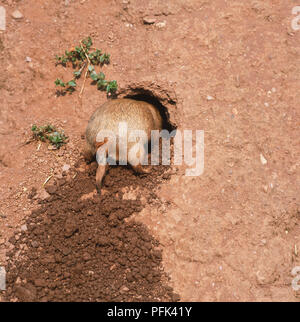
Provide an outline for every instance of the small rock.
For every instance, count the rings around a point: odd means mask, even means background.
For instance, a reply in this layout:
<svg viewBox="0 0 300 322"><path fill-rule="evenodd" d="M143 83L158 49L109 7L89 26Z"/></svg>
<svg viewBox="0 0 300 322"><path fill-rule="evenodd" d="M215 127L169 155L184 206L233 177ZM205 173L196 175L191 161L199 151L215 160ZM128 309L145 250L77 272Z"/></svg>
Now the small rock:
<svg viewBox="0 0 300 322"><path fill-rule="evenodd" d="M161 29L165 27L166 27L166 21L162 21L164 22L160 22L156 23L156 26Z"/></svg>
<svg viewBox="0 0 300 322"><path fill-rule="evenodd" d="M28 55L25 59L26 62L31 62L32 60Z"/></svg>
<svg viewBox="0 0 300 322"><path fill-rule="evenodd" d="M150 24L148 25L153 24L156 22L156 19L152 17L144 17L143 20L144 25L145 24Z"/></svg>
<svg viewBox="0 0 300 322"><path fill-rule="evenodd" d="M261 153L260 155L260 160L263 165L266 165L267 164L267 160L265 158Z"/></svg>
<svg viewBox="0 0 300 322"><path fill-rule="evenodd" d="M50 197L50 194L49 194L43 189L40 193L35 196L34 199L39 199L44 200Z"/></svg>
<svg viewBox="0 0 300 322"><path fill-rule="evenodd" d="M20 283L21 285L21 278L19 277L18 276L15 282L15 284L19 285Z"/></svg>
<svg viewBox="0 0 300 322"><path fill-rule="evenodd" d="M213 100L214 100L214 97L213 97L209 95L207 95L207 99L208 101Z"/></svg>
<svg viewBox="0 0 300 322"><path fill-rule="evenodd" d="M18 20L23 18L23 14L18 10L16 10L12 13L12 17L17 20Z"/></svg>
<svg viewBox="0 0 300 322"><path fill-rule="evenodd" d="M32 285L27 285L27 287L26 288L21 286L17 286L15 289L15 293L19 300L24 301L32 301L35 299L36 295L36 291L34 286Z"/></svg>
<svg viewBox="0 0 300 322"><path fill-rule="evenodd" d="M66 171L66 172L70 169L70 165L68 164L64 164L62 168L62 171Z"/></svg>
<svg viewBox="0 0 300 322"><path fill-rule="evenodd" d="M57 186L55 185L49 185L45 187L46 190L48 194L55 194L57 190Z"/></svg>
<svg viewBox="0 0 300 322"><path fill-rule="evenodd" d="M39 243L36 241L31 241L31 246L34 248L38 248L39 247Z"/></svg>
<svg viewBox="0 0 300 322"><path fill-rule="evenodd" d="M124 293L129 291L129 288L125 286L122 286L120 290L120 293Z"/></svg>
<svg viewBox="0 0 300 322"><path fill-rule="evenodd" d="M21 231L27 231L27 225L25 224L21 226Z"/></svg>

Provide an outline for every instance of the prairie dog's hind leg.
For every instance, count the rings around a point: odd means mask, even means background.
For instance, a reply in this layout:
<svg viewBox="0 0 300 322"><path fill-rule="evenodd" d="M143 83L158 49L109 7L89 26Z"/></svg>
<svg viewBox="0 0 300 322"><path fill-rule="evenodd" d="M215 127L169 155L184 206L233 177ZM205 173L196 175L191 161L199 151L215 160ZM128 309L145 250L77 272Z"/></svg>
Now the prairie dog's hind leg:
<svg viewBox="0 0 300 322"><path fill-rule="evenodd" d="M108 165L103 165L99 164L97 169L96 176L96 187L99 193L100 193L102 185L103 179L108 169Z"/></svg>

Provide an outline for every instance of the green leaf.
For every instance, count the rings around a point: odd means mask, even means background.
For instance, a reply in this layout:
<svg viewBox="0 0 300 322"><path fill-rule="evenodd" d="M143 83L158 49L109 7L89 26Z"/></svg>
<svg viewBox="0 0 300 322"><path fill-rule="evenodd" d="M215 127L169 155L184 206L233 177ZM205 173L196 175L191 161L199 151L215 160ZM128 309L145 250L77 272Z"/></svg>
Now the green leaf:
<svg viewBox="0 0 300 322"><path fill-rule="evenodd" d="M75 80L72 80L68 82L67 85L69 85L71 87L76 87L76 83Z"/></svg>
<svg viewBox="0 0 300 322"><path fill-rule="evenodd" d="M90 76L93 81L97 81L98 80L98 76L96 72L94 70L90 75Z"/></svg>
<svg viewBox="0 0 300 322"><path fill-rule="evenodd" d="M97 88L100 89L105 89L107 85L107 81L101 79L99 80L98 80L97 84Z"/></svg>
<svg viewBox="0 0 300 322"><path fill-rule="evenodd" d="M89 65L88 68L88 69L90 72L94 71L94 66L93 65Z"/></svg>
<svg viewBox="0 0 300 322"><path fill-rule="evenodd" d="M100 56L100 63L103 63L105 59L105 55L104 54Z"/></svg>
<svg viewBox="0 0 300 322"><path fill-rule="evenodd" d="M100 61L101 65L103 63L109 64L110 60L110 55L105 53L104 54L100 56Z"/></svg>
<svg viewBox="0 0 300 322"><path fill-rule="evenodd" d="M108 92L112 93L116 92L118 88L117 82L114 80L112 81L110 81L107 86L106 91L107 89L107 93L110 93Z"/></svg>
<svg viewBox="0 0 300 322"><path fill-rule="evenodd" d="M75 71L74 74L74 76L78 78L79 77L81 76L81 71Z"/></svg>
<svg viewBox="0 0 300 322"><path fill-rule="evenodd" d="M105 78L105 74L102 72L101 71L98 75L98 78L104 80Z"/></svg>
<svg viewBox="0 0 300 322"><path fill-rule="evenodd" d="M57 86L65 87L65 83L61 80L60 79L56 79L55 84Z"/></svg>

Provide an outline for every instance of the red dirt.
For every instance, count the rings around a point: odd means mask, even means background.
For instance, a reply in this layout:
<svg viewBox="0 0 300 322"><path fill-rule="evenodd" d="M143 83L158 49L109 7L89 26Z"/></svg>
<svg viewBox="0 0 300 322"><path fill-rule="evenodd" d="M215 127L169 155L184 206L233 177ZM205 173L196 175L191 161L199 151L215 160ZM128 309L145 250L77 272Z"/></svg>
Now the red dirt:
<svg viewBox="0 0 300 322"><path fill-rule="evenodd" d="M93 163L88 172L71 171L68 175L56 181L46 189L50 195L46 200L37 200L42 204L37 210L33 211L26 221L26 229L8 240L15 247L8 255L10 259L7 268L7 289L4 299L14 301L127 301L176 301L178 297L166 283L167 279L162 270L161 262L162 256L158 241L153 238L142 224L125 220L134 212L138 212L143 208L140 199L134 200L126 199L124 187L135 181L135 187L150 179L137 177L129 170L118 168L111 169L105 180L105 196L95 195L94 177L96 168ZM151 203L151 196L146 202ZM34 197L34 192L29 197ZM123 175L127 176L120 180Z"/></svg>
<svg viewBox="0 0 300 322"><path fill-rule="evenodd" d="M117 169L116 178L105 190L124 189L126 198L140 200L143 208L119 224L121 231L125 232L129 225L136 225L135 235L139 240L149 230L153 236L147 257L159 243L162 250L162 263L152 258L153 272L161 272L161 282L154 282L152 298L171 299L164 285L172 286L182 301L299 301L299 295L291 287L293 267L300 266L300 227L299 166L300 84L299 79L300 31L291 30L292 10L299 2L286 0L216 1L177 0L171 1L122 0L118 1L75 0L71 1L35 1L31 2L7 0L0 2L7 10L7 30L0 34L0 181L0 266L12 267L17 250L8 240L19 233L22 223L41 223L43 235L47 227L47 211L33 218L31 214L42 210L38 200L47 197L43 184L48 177L53 174L46 186L52 186L54 181L60 179L63 165L70 165L69 176L73 172L83 146L82 134L90 116L97 106L106 100L105 94L97 90L87 82L82 100L78 99L78 92L62 97L56 97L54 83L55 78L69 79L72 71L56 65L52 58L90 34L96 46L111 54L112 63L103 69L108 79L116 79L120 87L119 96L134 94L139 89L154 93L168 109L171 121L181 129L205 130L205 164L203 176L193 178L184 176L184 168L180 168L165 182L157 182L153 173L154 184L147 188L148 177L141 189L153 199L143 196L130 169ZM58 151L48 150L44 143L37 151L38 143L23 144L29 136L32 123L42 125L49 122L63 128L69 136L69 143ZM144 300L147 293L125 284L132 296L127 297L119 292L97 294L99 299L135 300L140 294ZM17 260L12 282L17 275L34 285L36 279L48 279L32 259L36 272L32 281ZM51 296L40 286L34 286L37 298L71 300L65 293L69 286L67 278L66 287ZM78 214L82 224L88 225L94 216L83 221L87 201L83 201L84 211ZM10 15L17 8L23 13L23 19L15 20ZM21 239L35 241L30 229ZM68 210L65 219L59 211L56 215L62 224L72 211ZM84 178L89 168L81 165L80 177ZM104 216L96 219L106 227L109 220ZM8 291L10 300L19 299L15 291ZM81 190L91 191L95 180L91 176L89 186ZM144 24L143 17L154 19L154 24ZM106 195L107 200L119 200L117 196ZM86 291L85 298L97 299ZM136 280L137 285L146 278L142 276ZM79 231L69 238L80 238ZM260 154L268 161L262 165ZM169 280L160 270L162 264ZM125 271L122 266L118 272L123 276ZM74 198L79 196L80 191L74 191ZM136 222L142 222L147 228L140 226ZM42 247L41 252L47 252L47 247ZM27 56L31 58L31 62L25 62ZM126 216L136 210L129 209ZM31 263L25 260L24 268ZM77 287L83 293L83 285ZM74 188L78 184L74 177ZM107 258L107 265L113 263Z"/></svg>

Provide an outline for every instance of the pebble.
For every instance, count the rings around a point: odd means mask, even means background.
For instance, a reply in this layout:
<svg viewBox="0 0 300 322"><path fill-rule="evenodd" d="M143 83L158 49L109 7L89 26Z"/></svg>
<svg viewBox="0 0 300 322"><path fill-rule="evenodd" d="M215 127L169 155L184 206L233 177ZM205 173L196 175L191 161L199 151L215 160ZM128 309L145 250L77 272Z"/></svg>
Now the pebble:
<svg viewBox="0 0 300 322"><path fill-rule="evenodd" d="M129 288L125 286L122 286L120 289L120 293L124 293L129 291Z"/></svg>
<svg viewBox="0 0 300 322"><path fill-rule="evenodd" d="M62 168L62 171L66 171L66 172L70 169L70 165L68 164L64 164Z"/></svg>
<svg viewBox="0 0 300 322"><path fill-rule="evenodd" d="M154 24L156 21L156 19L152 17L144 17L143 19L143 23L146 24Z"/></svg>
<svg viewBox="0 0 300 322"><path fill-rule="evenodd" d="M18 20L23 18L23 14L18 10L16 10L12 13L12 17L17 20Z"/></svg>
<svg viewBox="0 0 300 322"><path fill-rule="evenodd" d="M44 200L50 197L50 195L43 189L40 193L36 195L34 199L39 199Z"/></svg>
<svg viewBox="0 0 300 322"><path fill-rule="evenodd" d="M45 189L48 194L52 194L56 193L57 189L57 186L55 185L47 185L49 186L45 186Z"/></svg>
<svg viewBox="0 0 300 322"><path fill-rule="evenodd" d="M266 165L267 164L267 160L265 158L261 153L260 155L260 160L263 165Z"/></svg>
<svg viewBox="0 0 300 322"><path fill-rule="evenodd" d="M156 23L156 26L159 28L164 28L166 25L166 21L162 21L164 22L160 22Z"/></svg>
<svg viewBox="0 0 300 322"><path fill-rule="evenodd" d="M214 100L214 97L213 97L209 95L207 95L207 99L208 101L213 100Z"/></svg>
<svg viewBox="0 0 300 322"><path fill-rule="evenodd" d="M21 226L21 231L27 231L27 225L25 224Z"/></svg>
<svg viewBox="0 0 300 322"><path fill-rule="evenodd" d="M37 248L39 245L39 243L35 241L31 241L31 245L33 248Z"/></svg>
<svg viewBox="0 0 300 322"><path fill-rule="evenodd" d="M31 62L32 60L28 55L25 59L26 62Z"/></svg>
<svg viewBox="0 0 300 322"><path fill-rule="evenodd" d="M19 285L20 283L21 285L21 278L18 276L15 282L15 284Z"/></svg>

